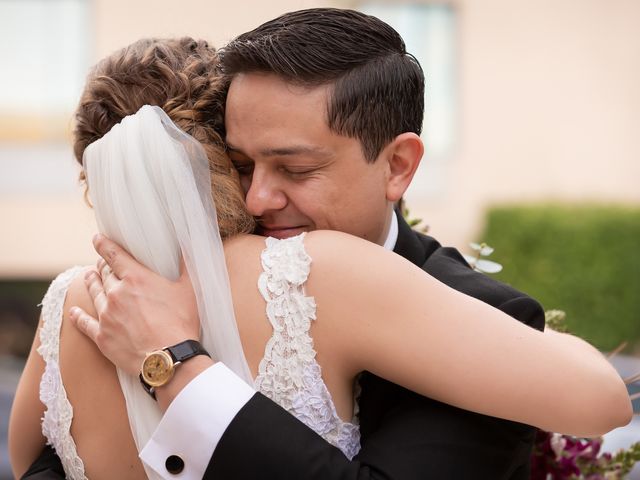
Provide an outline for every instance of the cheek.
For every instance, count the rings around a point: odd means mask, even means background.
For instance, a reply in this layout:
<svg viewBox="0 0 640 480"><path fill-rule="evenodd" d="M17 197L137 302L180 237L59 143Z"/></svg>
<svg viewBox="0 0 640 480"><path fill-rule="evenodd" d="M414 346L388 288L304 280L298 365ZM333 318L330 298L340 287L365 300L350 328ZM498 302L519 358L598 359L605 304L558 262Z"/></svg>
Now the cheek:
<svg viewBox="0 0 640 480"><path fill-rule="evenodd" d="M321 214L321 212L328 210L331 205L335 204L335 197L329 192L302 188L294 195L290 196L290 199L297 209L311 216Z"/></svg>
<svg viewBox="0 0 640 480"><path fill-rule="evenodd" d="M340 189L336 188L336 185L326 182L307 182L288 189L287 194L290 206L294 207L297 211L312 220L317 226L317 228L328 228L331 224L332 217L335 217L336 212L342 210L345 205L344 199L340 194Z"/></svg>
<svg viewBox="0 0 640 480"><path fill-rule="evenodd" d="M384 220L388 205L385 186L383 181L381 181L379 176L364 176L359 179L360 183L356 183L350 188L346 189L346 193L342 200L345 212L341 212L342 222L351 224L353 229L358 229L357 236L364 236L365 233L371 230L376 230Z"/></svg>

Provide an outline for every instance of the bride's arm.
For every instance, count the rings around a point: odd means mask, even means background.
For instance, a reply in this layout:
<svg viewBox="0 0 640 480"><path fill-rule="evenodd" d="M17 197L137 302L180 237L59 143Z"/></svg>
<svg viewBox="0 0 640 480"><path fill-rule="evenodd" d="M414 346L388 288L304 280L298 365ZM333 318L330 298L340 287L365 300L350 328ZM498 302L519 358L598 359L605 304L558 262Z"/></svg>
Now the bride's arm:
<svg viewBox="0 0 640 480"><path fill-rule="evenodd" d="M366 370L424 395L464 409L529 424L548 430L583 436L595 436L627 423L631 416L631 405L625 386L617 373L603 356L587 343L575 337L550 331L543 333L521 324L502 312L446 286L402 258L370 243L337 232L313 232L306 237L305 245L314 262L307 291L316 297L319 321L314 328L332 344L344 365L354 373Z"/></svg>
<svg viewBox="0 0 640 480"><path fill-rule="evenodd" d="M40 345L39 334L41 324L40 320L30 352L18 385L12 406L9 422L8 443L10 461L15 478L20 478L41 452L45 444L45 440L41 430L41 421L44 411L44 406L39 399L39 391L40 379L44 371L44 362L41 356L36 351Z"/></svg>

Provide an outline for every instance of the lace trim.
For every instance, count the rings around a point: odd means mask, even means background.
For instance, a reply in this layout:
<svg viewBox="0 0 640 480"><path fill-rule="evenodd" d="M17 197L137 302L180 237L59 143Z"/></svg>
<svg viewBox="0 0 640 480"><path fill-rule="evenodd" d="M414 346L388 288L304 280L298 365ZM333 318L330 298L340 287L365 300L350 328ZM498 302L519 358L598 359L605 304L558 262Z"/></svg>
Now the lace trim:
<svg viewBox="0 0 640 480"><path fill-rule="evenodd" d="M47 443L55 448L56 452L60 458L67 477L73 480L86 480L84 473L84 465L77 453L76 445L71 435L70 429L73 417L73 409L67 397L62 380L59 364L59 343L65 297L69 286L73 279L82 271L84 267L73 267L59 275L51 284L42 302L42 327L40 331L41 344L37 351L43 358L45 362L45 370L40 383L40 399L46 408L42 421L42 432L47 439Z"/></svg>
<svg viewBox="0 0 640 480"><path fill-rule="evenodd" d="M267 237L265 250L261 254L263 272L258 279L258 287L267 304L266 309L267 316L273 328L273 334L267 343L264 356L260 363L255 385L257 389L287 410L333 445L341 449L350 460L360 449L359 427L354 416L354 423L343 422L338 415L330 394L322 379L320 366L315 359L316 355L309 332L312 320L316 319L316 306L314 298L305 295L304 288L310 269L311 259L304 249L304 234L292 238L281 240Z"/></svg>

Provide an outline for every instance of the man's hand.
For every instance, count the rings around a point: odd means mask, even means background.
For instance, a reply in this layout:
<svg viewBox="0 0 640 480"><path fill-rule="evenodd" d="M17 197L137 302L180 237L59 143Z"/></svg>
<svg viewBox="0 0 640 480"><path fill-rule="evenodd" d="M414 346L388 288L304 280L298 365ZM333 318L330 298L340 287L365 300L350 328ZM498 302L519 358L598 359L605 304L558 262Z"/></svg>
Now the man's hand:
<svg viewBox="0 0 640 480"><path fill-rule="evenodd" d="M70 317L74 325L95 342L100 351L114 364L131 374L138 375L143 360L147 353L185 340L200 338L200 328L196 301L188 274L183 262L179 279L174 282L166 279L140 264L117 244L101 235L96 235L93 241L95 249L102 258L98 262L96 270L89 270L84 279L95 307L99 321L78 307L70 308Z"/></svg>

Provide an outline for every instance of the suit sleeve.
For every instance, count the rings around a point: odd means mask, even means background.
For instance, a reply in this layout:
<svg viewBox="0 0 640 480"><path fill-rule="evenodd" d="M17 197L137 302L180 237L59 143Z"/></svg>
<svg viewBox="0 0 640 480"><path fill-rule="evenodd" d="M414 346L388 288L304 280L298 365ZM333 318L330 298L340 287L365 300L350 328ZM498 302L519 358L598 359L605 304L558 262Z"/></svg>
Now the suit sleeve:
<svg viewBox="0 0 640 480"><path fill-rule="evenodd" d="M62 464L54 449L51 446L47 445L25 474L21 478L21 480L55 480L57 479L64 480L65 476Z"/></svg>
<svg viewBox="0 0 640 480"><path fill-rule="evenodd" d="M391 478L372 471L369 466L355 460L350 462L340 450L334 447L282 408L258 392L238 414L224 434L214 453L204 477L206 479L237 479L274 478L283 480L314 479L386 479Z"/></svg>
<svg viewBox="0 0 640 480"><path fill-rule="evenodd" d="M352 461L280 407L259 393L250 400L229 425L213 454L204 478L221 479L277 478L282 479L401 480L468 478L493 480L500 479L529 479L529 460L536 429L527 425L465 411L419 395L365 372L363 388L367 395L361 402L362 450ZM541 330L544 326L544 312L538 302L489 278L471 271L462 264L463 270L453 270L466 278L465 286L472 292L465 292L493 305L527 325Z"/></svg>
<svg viewBox="0 0 640 480"><path fill-rule="evenodd" d="M338 450L267 398L257 393L239 414L227 430L215 451L203 479L247 479L262 478L326 480L410 480L466 478L493 480L502 479L523 480L529 478L529 460L531 445L528 437L535 432L531 427L468 412L407 392L408 397L394 408L376 429L355 459L350 461Z"/></svg>

